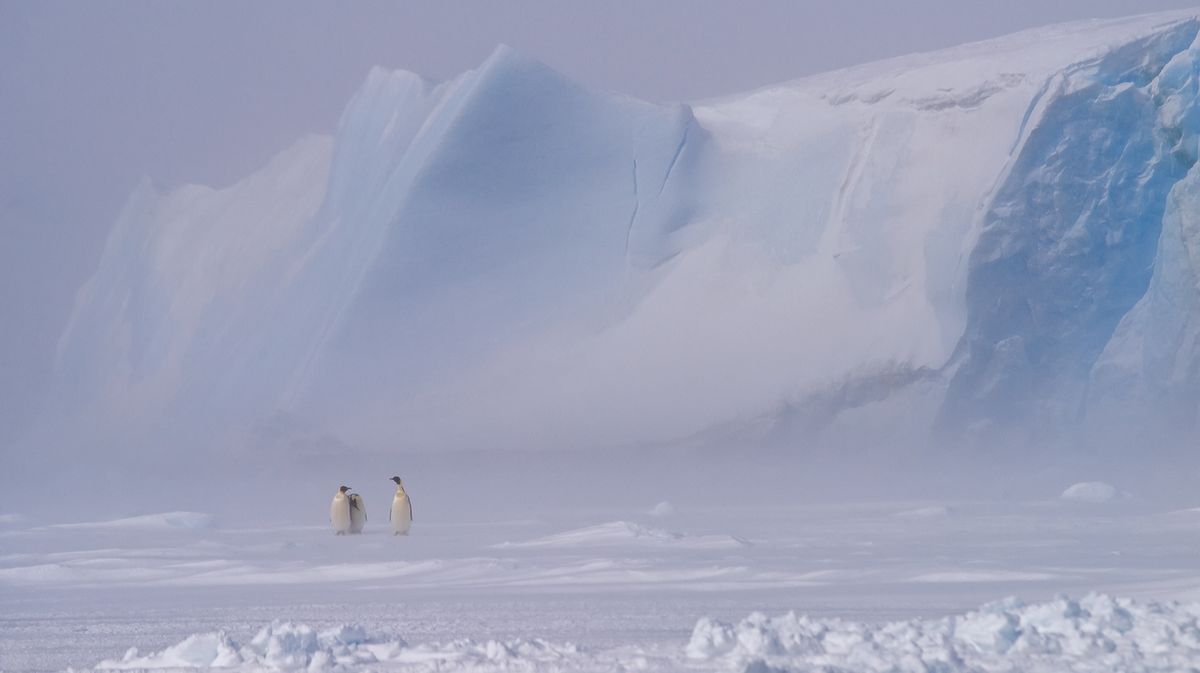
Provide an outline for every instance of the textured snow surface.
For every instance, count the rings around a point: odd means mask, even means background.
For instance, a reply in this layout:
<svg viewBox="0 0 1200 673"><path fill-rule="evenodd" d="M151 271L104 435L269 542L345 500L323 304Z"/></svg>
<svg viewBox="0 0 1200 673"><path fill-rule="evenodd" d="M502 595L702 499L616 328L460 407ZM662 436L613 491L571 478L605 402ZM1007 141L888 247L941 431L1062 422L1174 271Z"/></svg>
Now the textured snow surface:
<svg viewBox="0 0 1200 673"><path fill-rule="evenodd" d="M344 626L320 632L304 624L275 623L264 628L246 644L240 644L223 633L197 634L161 651L143 656L133 647L119 660L105 660L96 665L93 670L194 670L221 669L247 671L307 671L311 673L326 671L393 670L435 671L458 670L568 670L579 649L569 644L555 645L539 640L494 641L478 642L463 640L440 644L409 645L396 636L369 636L360 626Z"/></svg>
<svg viewBox="0 0 1200 673"><path fill-rule="evenodd" d="M273 623L243 645L223 633L196 634L175 645L147 655L132 647L120 660L105 660L95 665L94 670L143 670L348 671L371 670L422 671L559 671L635 669L653 671L708 670L747 672L769 671L946 672L1020 671L1024 673L1056 673L1128 671L1173 672L1200 667L1200 605L1133 601L1095 593L1077 601L1065 597L1026 605L1015 599L1004 600L958 616L877 624L809 617L792 612L772 618L757 612L734 624L701 617L685 646L636 647L593 649L535 639L479 642L465 639L446 643L412 644L394 635L370 634L358 625L319 631L303 624Z"/></svg>
<svg viewBox="0 0 1200 673"><path fill-rule="evenodd" d="M969 663L992 657L1018 666L1049 660L1082 667L1086 652L1111 640L1110 661L1132 662L1132 642L1142 648L1148 668L1192 654L1191 611L1168 601L1200 599L1195 550L1200 548L1200 510L1154 507L1141 499L1119 500L1099 508L1060 501L1050 491L1046 500L1025 502L924 501L731 507L689 502L670 518L670 532L638 506L553 512L553 522L533 518L445 520L430 506L409 537L397 538L373 518L361 536L334 536L327 524L248 527L227 516L204 528L9 524L0 530L0 669L13 673L87 666L192 667L224 657L240 666L331 666L339 659L372 671L371 657L398 667L510 666L515 670L610 670L636 668L643 659L651 670L742 670L761 657L776 668L817 668L813 656L858 672L848 657L863 651L903 666L914 657L934 661L950 645ZM1090 598L1077 603L1046 601L1061 591L1078 597L1094 592L1138 598L1136 605ZM1006 595L1019 595L1033 607L1007 602L943 621ZM779 615L791 610L804 616L739 619L753 612ZM970 649L1010 638L1006 651ZM553 544L507 545L504 541L549 541ZM1118 624L1122 609L1131 615L1128 629ZM323 518L324 496L310 514Z"/></svg>
<svg viewBox="0 0 1200 673"><path fill-rule="evenodd" d="M66 529L111 529L130 528L145 529L168 528L197 529L207 528L212 525L213 517L209 514L194 512L166 512L168 513L145 515L111 520L88 522L53 524L51 528Z"/></svg>
<svg viewBox="0 0 1200 673"><path fill-rule="evenodd" d="M687 535L624 521L616 521L553 535L528 541L515 543L506 543L507 546L520 547L560 547L635 544L641 544L679 548L715 548L748 546L748 542L732 536L712 535ZM651 515L660 516L656 511Z"/></svg>
<svg viewBox="0 0 1200 673"><path fill-rule="evenodd" d="M1198 27L1192 13L1060 25L933 53L884 61L692 105L658 105L589 90L513 50L501 47L478 68L442 84L376 68L349 104L331 138L305 138L245 181L221 190L190 186L163 193L147 182L131 196L60 343L55 404L35 441L40 447L85 443L98 454L212 447L319 451L322 445L389 448L396 435L421 448L608 446L681 441L721 427L728 437L790 442L819 433L836 442L923 441L933 429L974 437L1019 435L1045 438L1089 427L1191 429L1200 406L1196 201Z"/></svg>

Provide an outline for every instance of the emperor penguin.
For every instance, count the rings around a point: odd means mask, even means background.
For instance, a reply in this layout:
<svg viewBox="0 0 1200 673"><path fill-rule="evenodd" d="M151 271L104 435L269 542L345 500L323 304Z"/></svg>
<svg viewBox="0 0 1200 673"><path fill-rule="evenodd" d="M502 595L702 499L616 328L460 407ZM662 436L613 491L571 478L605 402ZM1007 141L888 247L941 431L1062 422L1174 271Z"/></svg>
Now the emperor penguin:
<svg viewBox="0 0 1200 673"><path fill-rule="evenodd" d="M402 484L402 480L398 476L394 476L390 479L396 484L396 490L389 513L389 517L394 535L407 535L410 529L412 521L412 507L411 502Z"/></svg>
<svg viewBox="0 0 1200 673"><path fill-rule="evenodd" d="M347 494L350 488L342 484L333 498L330 511L330 518L336 535L343 535L350 531L352 523L350 499Z"/></svg>
<svg viewBox="0 0 1200 673"><path fill-rule="evenodd" d="M365 511L365 506L362 497L356 493L348 494L350 509L350 533L355 534L360 534L364 527L367 519Z"/></svg>

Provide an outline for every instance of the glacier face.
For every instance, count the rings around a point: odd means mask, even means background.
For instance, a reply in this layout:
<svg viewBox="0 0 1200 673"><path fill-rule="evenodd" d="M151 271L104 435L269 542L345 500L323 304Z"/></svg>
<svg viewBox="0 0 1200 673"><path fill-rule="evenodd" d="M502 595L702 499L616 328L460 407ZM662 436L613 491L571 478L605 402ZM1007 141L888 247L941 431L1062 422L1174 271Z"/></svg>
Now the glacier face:
<svg viewBox="0 0 1200 673"><path fill-rule="evenodd" d="M1149 283L1169 192L1195 163L1194 148L1185 148L1186 121L1158 112L1161 106L1195 107L1194 97L1186 89L1193 69L1190 50L1197 31L1193 23L1186 23L1125 45L1106 56L1065 71L1050 84L1054 88L988 208L977 245L972 251L967 291L968 323L963 342L963 359L951 381L942 419L955 427L978 423L1015 425L1039 432L1061 428L1084 414L1089 374L1118 324L1145 293Z"/></svg>
<svg viewBox="0 0 1200 673"><path fill-rule="evenodd" d="M95 276L82 290L60 346L53 405L43 426L125 447L228 443L258 448L262 423L296 425L363 447L447 448L625 446L718 436L725 442L880 441L886 437L1070 437L1120 412L1142 422L1194 428L1200 385L1196 148L1197 20L1186 14L1056 26L935 53L885 61L694 105L657 105L585 89L527 57L502 47L477 69L438 85L408 73L374 70L346 109L332 138L305 138L247 180L225 189L139 187L114 228Z"/></svg>
<svg viewBox="0 0 1200 673"><path fill-rule="evenodd" d="M1200 408L1200 277L1200 191L1200 181L1195 164L1199 150L1200 112L1196 107L1200 55L1192 49L1176 55L1159 76L1154 98L1159 101L1160 125L1171 130L1172 152L1191 167L1186 176L1173 186L1166 201L1152 275L1147 291L1121 320L1091 374L1087 405L1092 424L1109 433L1138 427L1138 421L1150 416L1159 418L1166 426L1193 427Z"/></svg>

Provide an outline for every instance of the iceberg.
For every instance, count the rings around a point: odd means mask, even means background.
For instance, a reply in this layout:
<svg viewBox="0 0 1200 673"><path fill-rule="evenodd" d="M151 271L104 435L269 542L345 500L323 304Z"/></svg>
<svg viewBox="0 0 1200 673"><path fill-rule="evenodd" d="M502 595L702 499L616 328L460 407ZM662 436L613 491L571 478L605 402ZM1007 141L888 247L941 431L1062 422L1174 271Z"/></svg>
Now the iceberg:
<svg viewBox="0 0 1200 673"><path fill-rule="evenodd" d="M588 89L528 57L502 46L478 68L439 84L409 73L374 69L347 106L333 135L303 138L253 175L223 190L191 185L164 191L147 179L129 198L59 344L52 400L34 442L76 454L84 442L109 457L207 448L262 450L264 425L286 446L290 434L322 433L345 445L367 448L621 447L695 441L877 443L883 439L1040 442L1102 437L1105 424L1153 426L1176 438L1194 429L1200 400L1200 296L1197 289L1197 84L1200 20L1189 12L1052 26L937 52L873 63L710 101L661 105Z"/></svg>

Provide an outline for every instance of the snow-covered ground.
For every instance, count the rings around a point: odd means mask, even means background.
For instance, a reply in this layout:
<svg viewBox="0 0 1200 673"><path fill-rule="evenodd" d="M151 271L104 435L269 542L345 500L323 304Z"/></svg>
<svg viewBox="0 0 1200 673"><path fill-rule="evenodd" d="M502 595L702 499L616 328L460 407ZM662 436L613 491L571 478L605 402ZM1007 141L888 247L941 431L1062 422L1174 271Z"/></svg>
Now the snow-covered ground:
<svg viewBox="0 0 1200 673"><path fill-rule="evenodd" d="M254 670L617 670L801 670L820 665L858 671L922 670L915 662L947 662L943 670L1174 670L1200 664L1199 607L1144 602L1200 600L1200 510L1169 510L1130 498L1112 502L1037 501L856 503L735 508L676 507L674 513L652 516L649 502L623 510L559 512L539 519L439 522L432 514L403 539L387 535L385 524L372 520L363 536L336 537L324 526L241 527L202 514L178 512L119 520L52 525L6 516L0 535L0 671L106 668L191 668L222 664ZM1087 595L1096 591L1140 601L1136 606ZM1009 602L979 607L1014 594L1032 605Z"/></svg>

